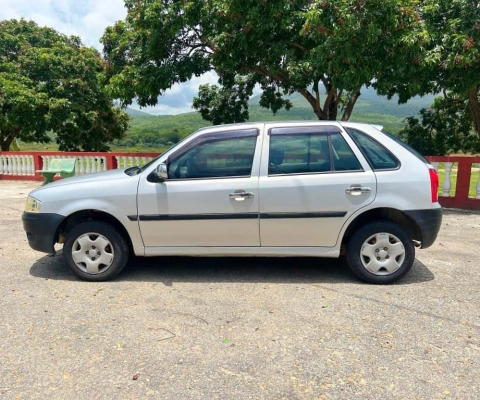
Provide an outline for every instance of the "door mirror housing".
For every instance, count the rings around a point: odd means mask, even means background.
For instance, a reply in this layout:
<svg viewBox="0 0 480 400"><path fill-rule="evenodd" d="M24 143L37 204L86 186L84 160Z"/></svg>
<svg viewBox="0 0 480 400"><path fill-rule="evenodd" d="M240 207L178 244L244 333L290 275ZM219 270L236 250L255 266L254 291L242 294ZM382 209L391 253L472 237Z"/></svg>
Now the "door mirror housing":
<svg viewBox="0 0 480 400"><path fill-rule="evenodd" d="M161 183L165 182L168 178L168 172L167 165L164 163L160 163L156 168L150 175L149 179L148 180L152 182L156 182Z"/></svg>

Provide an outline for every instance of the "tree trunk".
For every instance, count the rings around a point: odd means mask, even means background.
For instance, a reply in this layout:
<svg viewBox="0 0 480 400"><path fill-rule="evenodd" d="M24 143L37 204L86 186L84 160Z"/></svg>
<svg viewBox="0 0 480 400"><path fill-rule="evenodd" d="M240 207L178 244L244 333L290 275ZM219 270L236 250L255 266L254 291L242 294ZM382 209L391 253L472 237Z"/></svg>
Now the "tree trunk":
<svg viewBox="0 0 480 400"><path fill-rule="evenodd" d="M4 135L0 135L0 150L3 152L10 151L10 147L15 137L15 134L13 133L10 134L5 136L5 138L1 137Z"/></svg>
<svg viewBox="0 0 480 400"><path fill-rule="evenodd" d="M315 114L319 120L336 121L338 114L338 109L343 91L337 91L332 85L328 85L327 90L327 94L322 108L320 105L320 99L317 89L315 98L307 89L299 89L298 91L310 104ZM360 90L354 91L349 99L342 117L342 121L346 121L350 118L357 100L361 94Z"/></svg>
<svg viewBox="0 0 480 400"><path fill-rule="evenodd" d="M328 120L332 121L336 120L338 105L338 98L336 89L331 85L329 85L327 96L325 101L324 104L323 110L327 116L326 120Z"/></svg>
<svg viewBox="0 0 480 400"><path fill-rule="evenodd" d="M469 97L469 103L472 114L473 119L476 132L479 139L480 139L480 105L478 97L478 91L479 93L480 86L470 90L468 93Z"/></svg>
<svg viewBox="0 0 480 400"><path fill-rule="evenodd" d="M349 99L342 117L342 121L348 121L350 118L353 111L354 106L361 93L360 94L360 90L357 90L357 91L353 93Z"/></svg>

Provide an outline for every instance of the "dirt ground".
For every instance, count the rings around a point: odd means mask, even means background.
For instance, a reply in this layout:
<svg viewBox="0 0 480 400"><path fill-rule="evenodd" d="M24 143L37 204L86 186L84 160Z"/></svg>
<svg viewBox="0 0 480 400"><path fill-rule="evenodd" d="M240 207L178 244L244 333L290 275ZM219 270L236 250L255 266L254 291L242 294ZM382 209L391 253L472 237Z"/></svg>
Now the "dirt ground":
<svg viewBox="0 0 480 400"><path fill-rule="evenodd" d="M50 257L29 248L20 218L28 192L40 183L0 181L0 322L0 399L19 399L383 399L476 399L480 390L480 214L447 210L437 243L429 249L417 251L417 259L411 272L402 280L391 286L376 286L360 283L339 260L300 258L173 258L133 259L116 281L103 283L80 282L68 271L61 256Z"/></svg>

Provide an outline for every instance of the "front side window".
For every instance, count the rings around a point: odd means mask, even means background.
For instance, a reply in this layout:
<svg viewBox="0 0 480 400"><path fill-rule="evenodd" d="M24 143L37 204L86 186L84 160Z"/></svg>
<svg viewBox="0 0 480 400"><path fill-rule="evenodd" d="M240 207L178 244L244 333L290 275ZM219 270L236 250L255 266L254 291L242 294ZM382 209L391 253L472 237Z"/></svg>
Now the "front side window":
<svg viewBox="0 0 480 400"><path fill-rule="evenodd" d="M200 138L178 154L171 157L168 163L168 173L170 179L196 179L234 177L247 177L251 175L257 137L257 130L238 131L237 132L208 135Z"/></svg>

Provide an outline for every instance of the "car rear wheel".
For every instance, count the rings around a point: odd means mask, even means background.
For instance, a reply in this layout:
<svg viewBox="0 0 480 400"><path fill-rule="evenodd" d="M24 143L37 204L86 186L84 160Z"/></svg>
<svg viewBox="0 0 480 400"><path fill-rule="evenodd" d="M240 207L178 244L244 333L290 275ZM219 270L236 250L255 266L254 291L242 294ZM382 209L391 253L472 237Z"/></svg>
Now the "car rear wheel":
<svg viewBox="0 0 480 400"><path fill-rule="evenodd" d="M69 266L75 275L84 280L91 281L105 281L114 278L125 266L128 259L129 250L126 241L117 230L109 224L98 221L87 221L76 226L68 232L64 246L63 252Z"/></svg>
<svg viewBox="0 0 480 400"><path fill-rule="evenodd" d="M377 284L389 284L403 277L411 268L415 259L415 251L412 240L406 232L397 224L386 221L384 221L367 224L354 233L347 246L347 260L350 267L357 277L366 282Z"/></svg>

